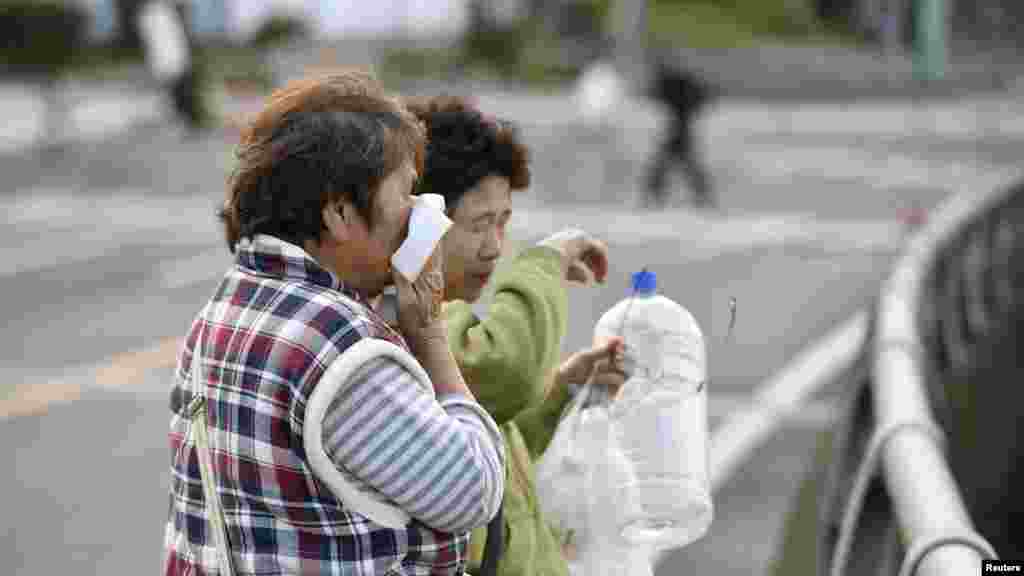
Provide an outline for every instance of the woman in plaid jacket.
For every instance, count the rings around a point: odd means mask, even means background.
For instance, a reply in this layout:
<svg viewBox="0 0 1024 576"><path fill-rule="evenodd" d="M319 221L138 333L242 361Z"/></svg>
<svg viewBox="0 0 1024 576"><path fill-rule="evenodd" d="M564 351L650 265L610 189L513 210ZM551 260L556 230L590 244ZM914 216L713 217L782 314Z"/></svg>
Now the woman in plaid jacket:
<svg viewBox="0 0 1024 576"><path fill-rule="evenodd" d="M469 530L485 525L497 512L504 488L505 456L499 429L474 398L453 360L440 307L443 278L439 251L413 284L391 271L389 260L407 234L413 184L422 168L425 135L420 123L366 74L350 72L296 82L274 94L243 135L221 217L235 261L186 336L171 397L171 491L165 545L164 574L213 574L222 572L190 426L207 425L216 497L223 511L231 569L237 574L456 575L464 571ZM336 495L333 483L311 461L322 456L360 497L398 510L406 521L399 525L373 520ZM400 334L390 328L366 303L392 283L398 289ZM336 368L346 353L371 341L395 353L372 357L342 379ZM308 423L310 399L326 387L332 393L320 421ZM322 454L308 454L310 429L318 431ZM205 410L191 410L194 377L197 394L205 397Z"/></svg>

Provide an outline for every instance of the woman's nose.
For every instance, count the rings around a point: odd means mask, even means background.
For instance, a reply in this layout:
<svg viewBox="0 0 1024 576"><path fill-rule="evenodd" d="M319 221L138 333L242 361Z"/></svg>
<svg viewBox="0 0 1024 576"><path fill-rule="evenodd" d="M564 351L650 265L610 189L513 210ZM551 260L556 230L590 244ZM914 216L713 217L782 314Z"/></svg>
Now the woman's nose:
<svg viewBox="0 0 1024 576"><path fill-rule="evenodd" d="M503 243L503 234L500 228L496 227L489 233L488 233L482 247L481 253L481 257L486 260L492 260L500 257Z"/></svg>

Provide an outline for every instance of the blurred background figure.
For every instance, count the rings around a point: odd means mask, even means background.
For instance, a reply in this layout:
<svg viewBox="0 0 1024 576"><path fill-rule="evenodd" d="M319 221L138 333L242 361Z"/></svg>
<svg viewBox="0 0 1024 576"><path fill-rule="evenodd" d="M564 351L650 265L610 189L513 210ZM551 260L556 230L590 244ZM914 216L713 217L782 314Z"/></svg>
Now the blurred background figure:
<svg viewBox="0 0 1024 576"><path fill-rule="evenodd" d="M158 82L167 89L174 112L187 128L193 133L206 127L209 123L202 100L199 69L196 62L188 19L188 7L182 3L176 3L171 0L147 0L140 8L136 20L148 67Z"/></svg>
<svg viewBox="0 0 1024 576"><path fill-rule="evenodd" d="M612 116L625 97L626 87L623 80L615 68L612 62L606 59L597 59L585 68L574 86L574 100L580 115L580 119L585 125L592 126L608 125L612 120Z"/></svg>
<svg viewBox="0 0 1024 576"><path fill-rule="evenodd" d="M45 152L60 152L63 148L61 142L65 125L68 121L67 104L61 89L62 78L73 65L76 48L85 36L84 10L76 4L59 2L55 0L4 0L0 5L0 73L4 78L11 77L24 81L37 95L42 104L41 149Z"/></svg>
<svg viewBox="0 0 1024 576"><path fill-rule="evenodd" d="M664 107L669 115L667 131L648 168L645 185L647 206L663 207L669 199L669 177L673 167L680 167L693 195L694 203L699 208L709 208L715 205L710 173L699 157L695 126L701 112L714 96L714 89L694 72L682 68L659 56L655 63L650 88L650 97Z"/></svg>
<svg viewBox="0 0 1024 576"><path fill-rule="evenodd" d="M629 96L629 83L618 71L608 49L584 67L573 85L571 95L577 116L573 130L578 152L585 165L580 167L592 175L602 197L607 194L609 199L632 195L631 168L625 135L626 127L622 109Z"/></svg>

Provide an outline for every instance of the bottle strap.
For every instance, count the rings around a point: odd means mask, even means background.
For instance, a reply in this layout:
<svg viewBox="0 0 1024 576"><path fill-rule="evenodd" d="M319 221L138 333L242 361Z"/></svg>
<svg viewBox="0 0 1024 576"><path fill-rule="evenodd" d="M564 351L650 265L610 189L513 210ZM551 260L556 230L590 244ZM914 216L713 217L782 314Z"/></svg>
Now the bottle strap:
<svg viewBox="0 0 1024 576"><path fill-rule="evenodd" d="M213 534L217 551L220 576L234 576L235 572L230 551L226 525L213 474L212 458L210 453L206 418L207 404L204 387L200 381L201 359L205 327L207 306L199 316L200 327L192 353L190 376L190 381L192 396L188 409L190 421L190 433L197 452L209 526Z"/></svg>
<svg viewBox="0 0 1024 576"><path fill-rule="evenodd" d="M482 558L479 576L496 576L498 572L498 562L503 554L504 550L504 536L503 501L496 514L488 524L486 530L486 538Z"/></svg>

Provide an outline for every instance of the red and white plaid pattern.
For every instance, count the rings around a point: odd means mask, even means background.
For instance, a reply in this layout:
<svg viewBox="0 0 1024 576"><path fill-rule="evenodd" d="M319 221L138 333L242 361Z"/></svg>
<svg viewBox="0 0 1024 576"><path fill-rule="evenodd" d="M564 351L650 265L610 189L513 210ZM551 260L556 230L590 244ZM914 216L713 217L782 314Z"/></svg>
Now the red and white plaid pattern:
<svg viewBox="0 0 1024 576"><path fill-rule="evenodd" d="M169 515L165 536L164 572L167 576L217 574L215 542L208 528L195 446L187 443L189 420L186 410L191 397L189 368L200 326L204 325L200 381L208 398L207 418L214 471L225 517L235 569L241 575L327 574L361 576L455 575L464 573L468 536L438 532L414 520L405 530L386 529L345 508L313 475L306 462L301 434L306 400L327 366L351 344L365 337L386 338L405 348L405 343L356 295L296 246L261 235L239 245L236 265L226 273L205 315L194 321L178 361L177 378L171 397L171 480Z"/></svg>

